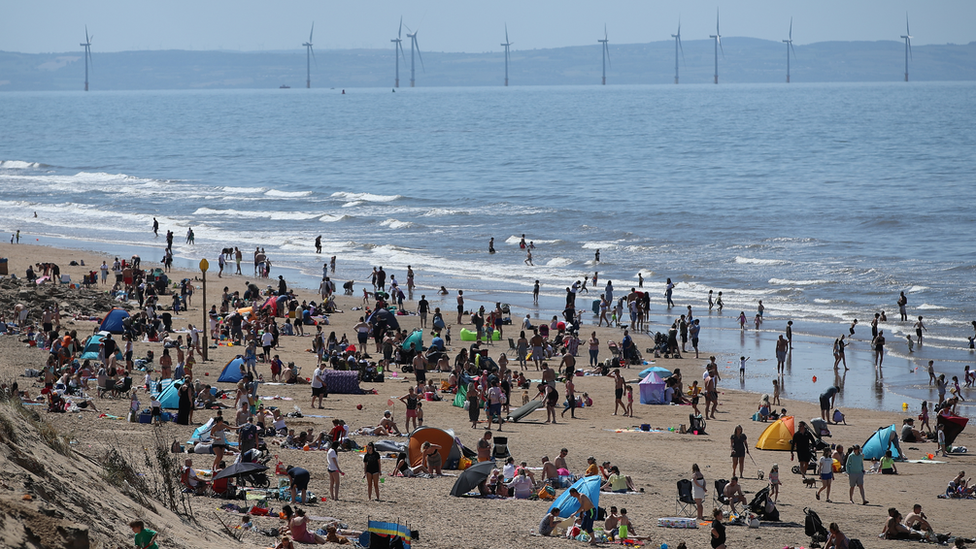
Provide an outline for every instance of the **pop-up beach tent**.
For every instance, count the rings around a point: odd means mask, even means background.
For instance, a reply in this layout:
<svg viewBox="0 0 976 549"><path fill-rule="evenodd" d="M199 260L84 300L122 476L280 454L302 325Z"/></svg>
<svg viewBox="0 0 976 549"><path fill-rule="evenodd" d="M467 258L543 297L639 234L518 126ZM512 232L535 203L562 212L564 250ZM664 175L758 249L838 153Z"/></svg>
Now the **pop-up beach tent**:
<svg viewBox="0 0 976 549"><path fill-rule="evenodd" d="M756 448L763 450L790 451L792 438L795 432L794 416L785 416L770 424L757 439Z"/></svg>
<svg viewBox="0 0 976 549"><path fill-rule="evenodd" d="M219 382L236 383L242 380L241 367L244 363L242 356L238 355L237 357L229 361L225 366L217 381Z"/></svg>
<svg viewBox="0 0 976 549"><path fill-rule="evenodd" d="M166 409L179 409L179 389L183 384L182 380L178 382L174 382L165 388L158 397L158 399L161 404L161 408Z"/></svg>
<svg viewBox="0 0 976 549"><path fill-rule="evenodd" d="M99 360L99 349L100 343L110 332L100 332L90 337L82 353L79 357L79 360ZM116 350L116 359L121 360L123 356L120 350Z"/></svg>
<svg viewBox="0 0 976 549"><path fill-rule="evenodd" d="M937 417L937 425L942 425L945 437L945 441L947 446L951 445L959 434L963 431L968 422L968 418L957 416L945 416L940 413Z"/></svg>
<svg viewBox="0 0 976 549"><path fill-rule="evenodd" d="M411 345L411 344L415 344L415 351L419 351L423 350L423 330L415 330L405 339L401 346L402 350L409 350Z"/></svg>
<svg viewBox="0 0 976 549"><path fill-rule="evenodd" d="M657 373L652 371L647 374L639 384L640 396L640 404L666 404L665 393L666 383Z"/></svg>
<svg viewBox="0 0 976 549"><path fill-rule="evenodd" d="M553 508L559 508L559 517L566 518L578 511L580 506L579 501L570 494L570 489L574 488L580 493L587 496L590 500L596 509L599 505L600 487L602 483L602 477L598 475L580 478L572 486L555 499L549 508L550 513Z"/></svg>
<svg viewBox="0 0 976 549"><path fill-rule="evenodd" d="M898 431L893 423L891 426L881 428L873 434L869 438L862 446L863 459L880 459L885 456L886 451L891 450L893 458L900 458L901 455L896 447L891 441L892 436L898 437Z"/></svg>
<svg viewBox="0 0 976 549"><path fill-rule="evenodd" d="M456 448L454 432L425 426L417 429L410 433L408 440L408 460L412 468L423 463L422 446L425 442L438 445L442 448L438 451L442 464L455 463L460 459L460 450Z"/></svg>
<svg viewBox="0 0 976 549"><path fill-rule="evenodd" d="M114 334L120 334L124 333L123 320L130 316L128 312L120 308L113 308L105 317L102 322L99 329L101 331L110 332Z"/></svg>

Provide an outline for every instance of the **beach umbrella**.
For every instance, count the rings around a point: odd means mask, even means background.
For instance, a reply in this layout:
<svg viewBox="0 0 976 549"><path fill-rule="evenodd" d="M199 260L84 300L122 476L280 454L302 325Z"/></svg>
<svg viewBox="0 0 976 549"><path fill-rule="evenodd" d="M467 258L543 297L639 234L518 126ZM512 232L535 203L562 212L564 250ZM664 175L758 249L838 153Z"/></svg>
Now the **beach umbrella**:
<svg viewBox="0 0 976 549"><path fill-rule="evenodd" d="M233 477L254 472L262 472L267 470L268 466L258 463L254 463L242 462L240 463L236 463L218 472L213 478L214 481L224 478Z"/></svg>
<svg viewBox="0 0 976 549"><path fill-rule="evenodd" d="M653 372L663 379L666 379L672 375L671 371L665 368L657 366L650 366L639 373L640 379L644 379L649 373Z"/></svg>
<svg viewBox="0 0 976 549"><path fill-rule="evenodd" d="M461 497L475 488L482 482L486 480L495 466L495 463L491 461L484 461L473 465L464 470L460 475L451 490L450 495L457 497Z"/></svg>

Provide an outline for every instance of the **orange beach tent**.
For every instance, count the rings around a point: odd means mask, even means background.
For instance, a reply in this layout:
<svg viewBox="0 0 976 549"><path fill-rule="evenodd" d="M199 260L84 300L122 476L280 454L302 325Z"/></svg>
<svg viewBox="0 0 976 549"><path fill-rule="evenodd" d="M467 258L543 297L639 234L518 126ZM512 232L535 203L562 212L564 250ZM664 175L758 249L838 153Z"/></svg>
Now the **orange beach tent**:
<svg viewBox="0 0 976 549"><path fill-rule="evenodd" d="M790 451L792 438L795 432L794 416L785 416L771 423L757 439L756 448L763 450Z"/></svg>

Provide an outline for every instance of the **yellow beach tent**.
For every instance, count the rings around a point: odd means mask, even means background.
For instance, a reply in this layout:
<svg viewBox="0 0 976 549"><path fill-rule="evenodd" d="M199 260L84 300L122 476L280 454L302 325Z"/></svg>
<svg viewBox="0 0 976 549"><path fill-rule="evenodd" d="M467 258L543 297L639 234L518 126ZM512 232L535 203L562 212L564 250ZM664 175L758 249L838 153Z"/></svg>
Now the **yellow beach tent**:
<svg viewBox="0 0 976 549"><path fill-rule="evenodd" d="M756 444L756 449L767 450L790 451L792 438L795 432L794 416L784 416L768 426L759 437Z"/></svg>

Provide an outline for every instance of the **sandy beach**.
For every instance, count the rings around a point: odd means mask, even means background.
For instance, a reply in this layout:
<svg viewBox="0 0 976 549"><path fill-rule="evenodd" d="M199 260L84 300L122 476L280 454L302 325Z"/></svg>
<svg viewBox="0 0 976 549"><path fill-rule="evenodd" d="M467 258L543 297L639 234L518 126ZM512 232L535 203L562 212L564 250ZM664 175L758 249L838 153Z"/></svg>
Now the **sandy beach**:
<svg viewBox="0 0 976 549"><path fill-rule="evenodd" d="M736 361L739 349L718 346L719 338L703 338L701 358L657 359L653 364L672 370L680 367L686 385L699 379L709 355L717 356L721 376L717 419L708 421L706 435L680 434L669 430L689 423L690 406L639 405L636 382L641 366L621 371L635 389L634 418L614 416L613 379L593 376L577 377L575 391L591 395L594 406L577 410L577 419L546 425L544 409L502 428L515 459L537 468L542 456L555 457L564 446L571 472L582 475L588 455L618 466L644 493L600 495L600 507L626 507L638 535L651 537L647 547L686 542L689 547L708 547L708 525L692 530L658 528L657 518L675 516L676 481L690 477L692 463L699 464L709 486L705 509L710 512L714 480L732 476L729 438L737 424L742 426L750 448L741 485L749 498L768 483L757 477L779 463L782 483L778 506L783 524L752 529L737 525L728 527L729 547L752 549L809 545L810 538L803 533L804 506L817 510L826 525L835 521L849 537L859 538L866 547L897 547L912 542L878 540L889 506L906 514L919 502L936 531L974 538L969 501L937 499L958 471L972 469L970 455L937 458L938 463L898 463L898 476L866 475L867 505L849 504L847 475L837 475L831 503L816 500L791 469L790 453L756 450L755 442L767 424L750 419L759 404L759 394L740 390ZM186 442L195 427L167 423L158 427L102 418L97 413L46 414L38 407L41 417L74 439L72 447L95 461L58 455L45 458L77 480L98 513L27 488L46 479L17 461L9 443L0 450L6 517L48 516L38 510L51 507L61 514L60 522L88 526L93 547L117 547L132 544L126 523L138 512L151 528L161 531L160 547L226 547L230 541L216 517L233 524L241 517L216 509L226 501L194 497L195 523L183 520L171 513L141 511L116 490L99 485L100 458L112 447L122 446L135 453L157 440ZM383 460L382 502L367 502L360 453L341 452L338 460L344 471L339 501L320 501L307 507L310 516L336 518L355 529L365 529L367 518L404 522L421 534L416 547L470 547L477 548L566 547L580 542L531 536L550 503L509 499L454 498L448 495L459 471L435 479L389 478L393 461ZM390 409L403 430L405 409L397 399L405 394L413 376L400 373L382 383L361 383L362 389L376 389L376 395L328 395L323 410L311 409L309 385L270 385L259 388L260 396L286 399L263 401L287 412L298 406L308 417L288 420L289 428L329 430L332 418L341 418L354 429L377 424L385 410ZM872 410L883 396L849 388L842 396L847 425L832 426L829 442L844 445L861 444L877 429L919 414L915 400L904 413ZM0 257L7 257L9 272L21 278L29 264L54 262L75 281L114 256L42 246L1 244ZM25 368L42 368L48 353L22 344L20 337L0 336L0 381L16 381L34 396L41 390L37 380L23 377ZM449 396L444 401L424 403L425 425L453 430L465 445L473 449L484 430L471 428L466 411L451 405ZM318 496L328 495L326 452L279 449L268 444L284 464L303 466L312 473L311 490ZM357 285L357 295L336 297L339 310L324 329L354 339L363 299ZM819 375L818 391L829 387L830 367L797 350L786 383L788 388ZM303 375L310 375L316 364L309 337L283 337L275 353L301 366ZM223 345L209 350L209 361L196 364L193 373L211 383L242 349ZM207 306L218 304L223 287L243 292L250 276L216 276L216 259L210 257L211 269L207 276ZM173 316L175 328L202 323L200 272L172 271L170 279L192 278L197 289L190 310ZM102 316L108 311L62 309L62 328L76 330L82 338L98 326L89 320L71 320L71 315ZM819 407L809 400L791 400L787 391L781 405L800 420L819 417ZM587 319L580 337L595 330L601 341L600 362L611 356L606 342L623 338L619 328L593 328ZM1 546L56 546L43 539L26 544L30 534L7 524ZM128 400L94 399L101 413L125 416ZM901 443L910 461L936 452L934 443ZM775 359L749 365L749 375L771 380L775 372ZM251 532L242 539L244 547L271 547L276 540ZM136 342L134 356L162 353L162 343ZM749 343L771 358L774 343L764 337ZM318 292L289 283L300 299L318 300ZM399 316L400 326L409 331L420 326L418 316ZM491 356L512 355L506 340L489 347ZM954 444L976 448L971 428L961 434ZM452 357L462 348L457 325L453 326ZM192 418L198 425L214 415L211 411L197 410ZM652 344L647 335L636 335L635 341L641 352ZM254 518L261 528L279 526L276 518ZM445 308L445 319L454 320L453 306L441 306L428 296L434 306ZM620 432L647 423L655 432ZM193 456L198 467L208 467L208 456ZM278 281L274 270L271 279L257 281L260 288ZM494 304L468 300L467 309ZM587 362L585 347L581 346L579 366ZM50 288L42 286L31 290L42 297ZM270 378L267 364L258 364L259 372ZM703 317L703 335L709 333L709 317ZM507 326L505 336L517 337L519 331ZM376 437L352 437L361 445ZM159 266L144 256L143 268ZM404 308L413 312L417 301L407 301ZM449 374L431 373L436 383ZM145 406L149 396L140 390L139 398ZM21 499L28 492L36 494L31 502ZM8 321L14 311L0 311ZM245 255L244 272L252 269ZM39 322L38 310L28 320ZM526 376L539 379L534 368Z"/></svg>

